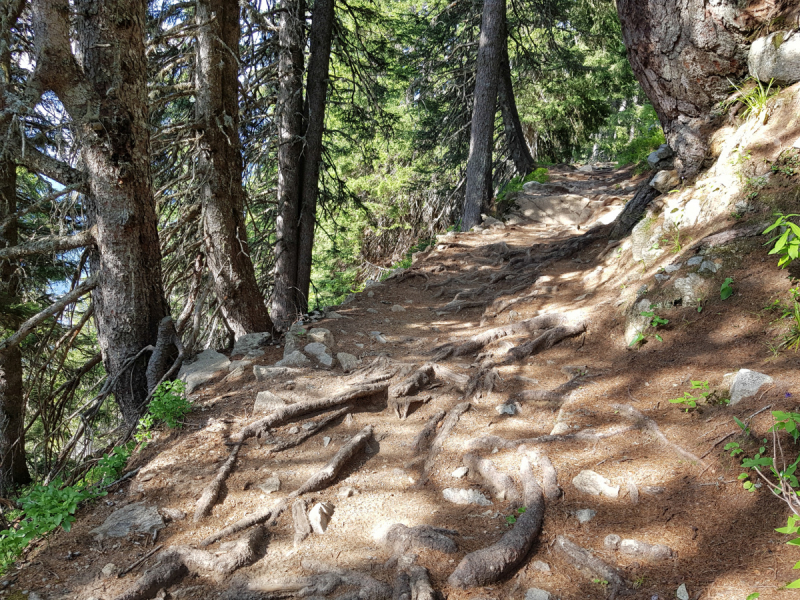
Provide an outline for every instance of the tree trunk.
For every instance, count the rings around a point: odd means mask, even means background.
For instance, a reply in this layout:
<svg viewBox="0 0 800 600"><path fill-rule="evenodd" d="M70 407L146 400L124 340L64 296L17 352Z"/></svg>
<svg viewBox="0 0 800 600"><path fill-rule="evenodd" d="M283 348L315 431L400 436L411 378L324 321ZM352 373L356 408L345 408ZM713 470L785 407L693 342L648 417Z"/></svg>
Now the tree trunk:
<svg viewBox="0 0 800 600"><path fill-rule="evenodd" d="M278 328L285 331L295 319L300 309L297 291L298 235L303 169L301 158L303 147L302 133L303 121L303 83L304 57L303 52L304 36L305 2L301 0L286 0L280 21L279 42L280 51L278 65L279 88L277 105L279 137L278 158L278 215L276 220L275 279L272 301L272 316Z"/></svg>
<svg viewBox="0 0 800 600"><path fill-rule="evenodd" d="M28 484L31 480L25 458L25 440L24 429L25 405L23 392L21 352L18 345L0 352L0 496L5 497L13 486ZM9 226L0 229L0 248L15 246L18 242L17 222L13 216L16 212L16 165L6 152L0 159L0 224L10 217ZM6 113L6 93L11 92L11 29L16 23L23 5L19 1L16 6L6 5L0 17L0 103L0 113ZM0 305L10 305L18 302L18 287L17 264L12 259L0 260ZM0 128L5 131L9 127L10 115L0 119ZM7 326L14 327L17 323L11 322Z"/></svg>
<svg viewBox="0 0 800 600"><path fill-rule="evenodd" d="M319 181L323 147L322 143L325 121L325 111L333 30L335 0L315 0L310 38L310 51L306 87L307 95L305 109L306 120L301 205L298 234L297 301L300 311L307 312L310 286Z"/></svg>
<svg viewBox="0 0 800 600"><path fill-rule="evenodd" d="M198 169L203 184L201 191L205 250L216 293L223 315L237 338L249 333L272 330L272 325L263 296L258 288L249 249L244 219L244 191L242 185L243 166L239 133L239 99L238 64L240 31L238 3L227 0L196 0L197 38L196 99L195 107L197 124L202 128Z"/></svg>
<svg viewBox="0 0 800 600"><path fill-rule="evenodd" d="M467 231L480 222L481 208L489 194L491 185L487 190L487 171L491 170L493 140L500 66L506 15L506 0L485 0L483 8L481 30L476 69L476 79L471 127L470 151L467 165L465 198L462 219L462 231Z"/></svg>
<svg viewBox="0 0 800 600"><path fill-rule="evenodd" d="M503 31L503 37L501 45L501 60L499 76L498 99L502 117L504 130L510 155L518 175L524 177L533 171L535 167L535 163L526 142L514 95L507 41L507 25Z"/></svg>
<svg viewBox="0 0 800 600"><path fill-rule="evenodd" d="M776 3L772 0L760 0L745 10L740 8L743 3L738 0L720 0L716 2L701 0L617 0L617 6L628 56L634 72L657 112L669 144L677 155L676 164L682 176L690 177L699 171L708 152L708 136L712 130L709 113L713 105L727 97L731 87L730 81L736 82L747 73L747 33L763 19L768 8Z"/></svg>

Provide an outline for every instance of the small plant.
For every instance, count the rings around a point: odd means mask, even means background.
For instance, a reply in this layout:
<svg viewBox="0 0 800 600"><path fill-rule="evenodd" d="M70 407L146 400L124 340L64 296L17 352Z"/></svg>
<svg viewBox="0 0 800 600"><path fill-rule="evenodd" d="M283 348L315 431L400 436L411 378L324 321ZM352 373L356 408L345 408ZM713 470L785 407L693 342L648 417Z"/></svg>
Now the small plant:
<svg viewBox="0 0 800 600"><path fill-rule="evenodd" d="M756 592L747 596L746 600L755 600L760 597L760 593Z"/></svg>
<svg viewBox="0 0 800 600"><path fill-rule="evenodd" d="M646 576L642 575L644 576L640 576L633 581L633 587L634 589L638 589L644 585L646 581Z"/></svg>
<svg viewBox="0 0 800 600"><path fill-rule="evenodd" d="M185 397L185 383L180 380L162 382L154 393L148 408L148 415L152 416L153 422L159 421L163 421L171 428L181 427L180 420L183 416L191 411L191 405ZM152 421L147 428L148 430L153 425Z"/></svg>
<svg viewBox="0 0 800 600"><path fill-rule="evenodd" d="M668 401L673 404L680 404L685 406L684 412L688 412L693 409L697 408L698 403L702 402L706 404L717 404L726 405L731 401L727 398L720 398L716 391L710 390L708 381L691 381L691 390L702 390L696 395L690 391L684 392L683 397L671 399Z"/></svg>
<svg viewBox="0 0 800 600"><path fill-rule="evenodd" d="M509 515L504 518L508 526L515 524L517 520L517 516L525 513L527 509L523 506L516 509L516 514Z"/></svg>
<svg viewBox="0 0 800 600"><path fill-rule="evenodd" d="M769 101L780 92L780 88L776 87L773 92L774 79L771 79L766 88L761 81L756 78L750 78L755 81L756 85L749 90L745 90L744 85L740 87L731 82L734 89L738 92L739 96L727 104L729 106L737 102L740 102L746 107L741 116L746 119L754 118L758 119L762 118L766 120L767 113L766 109Z"/></svg>
<svg viewBox="0 0 800 600"><path fill-rule="evenodd" d="M667 237L661 239L662 243L666 245L672 253L677 254L681 252L684 244L691 240L682 240L680 229L678 223L673 223L670 227L667 233Z"/></svg>
<svg viewBox="0 0 800 600"><path fill-rule="evenodd" d="M782 227L783 231L769 240L765 245L774 244L772 249L769 253L770 255L775 254L779 255L778 267L784 268L792 261L796 259L800 253L800 227L788 219L800 216L799 214L793 214L785 215L781 212L777 212L772 215L777 217L776 221L761 234L766 235Z"/></svg>
<svg viewBox="0 0 800 600"><path fill-rule="evenodd" d="M737 211L734 211L730 213L731 218L738 221L739 220L743 218L743 214L742 213Z"/></svg>
<svg viewBox="0 0 800 600"><path fill-rule="evenodd" d="M788 349L793 349L796 353L800 346L800 303L795 301L793 309L789 316L791 316L792 320L789 331L784 334L782 346Z"/></svg>
<svg viewBox="0 0 800 600"><path fill-rule="evenodd" d="M653 306L651 304L651 310L641 312L640 315L649 318L648 327L656 330L660 327L668 324L669 320L659 316L652 310ZM635 346L645 341L648 336L647 330L638 332L629 345L631 347ZM663 339L660 334L654 332L653 336L658 342L663 342Z"/></svg>
<svg viewBox="0 0 800 600"><path fill-rule="evenodd" d="M727 277L724 281L721 287L720 292L720 296L722 300L726 300L732 296L734 292L732 285L733 281L733 277Z"/></svg>
<svg viewBox="0 0 800 600"><path fill-rule="evenodd" d="M609 585L609 583L607 580L599 578L594 578L593 577L592 582L602 586L605 587Z"/></svg>

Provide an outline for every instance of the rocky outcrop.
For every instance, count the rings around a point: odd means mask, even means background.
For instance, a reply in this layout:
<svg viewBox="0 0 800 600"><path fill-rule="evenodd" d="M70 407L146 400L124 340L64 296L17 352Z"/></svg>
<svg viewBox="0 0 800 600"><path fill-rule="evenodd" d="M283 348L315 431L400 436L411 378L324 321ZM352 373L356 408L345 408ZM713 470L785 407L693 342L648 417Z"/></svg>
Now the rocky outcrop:
<svg viewBox="0 0 800 600"><path fill-rule="evenodd" d="M767 83L773 80L777 83L783 85L792 84L800 81L800 31L779 31L755 40L750 48L748 59L748 68L751 76Z"/></svg>

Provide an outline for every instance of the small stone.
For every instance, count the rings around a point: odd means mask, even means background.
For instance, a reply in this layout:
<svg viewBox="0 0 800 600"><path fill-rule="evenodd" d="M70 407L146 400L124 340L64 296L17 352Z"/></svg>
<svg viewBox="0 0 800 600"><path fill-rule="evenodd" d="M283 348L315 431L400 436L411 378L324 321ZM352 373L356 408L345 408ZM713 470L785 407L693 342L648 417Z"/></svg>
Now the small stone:
<svg viewBox="0 0 800 600"><path fill-rule="evenodd" d="M672 190L680 186L681 181L677 171L675 170L662 170L657 173L650 182L650 186L663 194L667 194Z"/></svg>
<svg viewBox="0 0 800 600"><path fill-rule="evenodd" d="M323 344L329 348L333 348L335 344L334 336L332 334L328 329L322 328L313 328L308 332L307 336L310 341Z"/></svg>
<svg viewBox="0 0 800 600"><path fill-rule="evenodd" d="M641 491L647 495L651 495L652 496L661 494L665 492L665 488L661 486L643 486Z"/></svg>
<svg viewBox="0 0 800 600"><path fill-rule="evenodd" d="M113 563L108 563L102 568L101 572L104 578L108 578L112 577L116 575L118 571L118 567ZM30 596L29 599L30 600Z"/></svg>
<svg viewBox="0 0 800 600"><path fill-rule="evenodd" d="M747 369L740 369L733 378L733 382L730 388L730 405L732 406L738 403L745 398L756 395L763 386L773 383L773 378L767 375Z"/></svg>
<svg viewBox="0 0 800 600"><path fill-rule="evenodd" d="M391 311L394 312L405 312L405 308L403 306L396 304L391 307Z"/></svg>
<svg viewBox="0 0 800 600"><path fill-rule="evenodd" d="M584 470L579 473L572 481L573 484L579 491L593 495L604 495L610 498L617 498L619 493L619 486L612 486L609 480L594 471Z"/></svg>
<svg viewBox="0 0 800 600"><path fill-rule="evenodd" d="M160 512L164 518L168 521L178 521L182 520L186 517L186 513L180 509L174 508L161 508Z"/></svg>
<svg viewBox="0 0 800 600"><path fill-rule="evenodd" d="M280 367L258 366L259 365L253 367L253 371L257 381L264 381L288 374L290 370L285 367Z"/></svg>
<svg viewBox="0 0 800 600"><path fill-rule="evenodd" d="M303 367L311 365L311 361L301 352L297 349L281 360L275 363L275 367Z"/></svg>
<svg viewBox="0 0 800 600"><path fill-rule="evenodd" d="M375 295L373 291L369 291L367 294L368 297L371 298Z"/></svg>
<svg viewBox="0 0 800 600"><path fill-rule="evenodd" d="M658 273L654 275L655 279L661 283L668 281L670 279L670 275Z"/></svg>
<svg viewBox="0 0 800 600"><path fill-rule="evenodd" d="M540 560L536 560L531 563L531 568L535 571L547 573L551 572L550 565L545 562Z"/></svg>
<svg viewBox="0 0 800 600"><path fill-rule="evenodd" d="M615 534L608 534L604 539L604 546L606 549L615 551L619 549L622 540L620 536Z"/></svg>
<svg viewBox="0 0 800 600"><path fill-rule="evenodd" d="M681 268L682 264L683 263L676 263L678 264L673 264L665 266L664 268L665 272L670 274L676 272Z"/></svg>
<svg viewBox="0 0 800 600"><path fill-rule="evenodd" d="M517 412L517 406L513 403L505 403L497 406L495 409L499 415L504 415L502 414L514 416Z"/></svg>
<svg viewBox="0 0 800 600"><path fill-rule="evenodd" d="M331 438L326 436L327 437L323 437L323 447L327 447L330 443L331 442Z"/></svg>
<svg viewBox="0 0 800 600"><path fill-rule="evenodd" d="M689 600L689 595L685 584L681 584L678 588L676 592L677 598L680 600Z"/></svg>
<svg viewBox="0 0 800 600"><path fill-rule="evenodd" d="M694 266L701 265L703 262L705 260L703 256L696 256L687 260L687 266Z"/></svg>
<svg viewBox="0 0 800 600"><path fill-rule="evenodd" d="M287 402L282 398L269 391L260 391L257 395L253 410L254 413L271 413L287 405Z"/></svg>
<svg viewBox="0 0 800 600"><path fill-rule="evenodd" d="M630 499L632 504L638 504L639 498L639 491L635 483L631 481L627 482L627 487L629 494Z"/></svg>
<svg viewBox="0 0 800 600"><path fill-rule="evenodd" d="M376 331L372 331L371 333L370 331L370 337L377 342L381 344L385 344L389 342L388 341L380 332Z"/></svg>
<svg viewBox="0 0 800 600"><path fill-rule="evenodd" d="M704 260L701 264L698 272L701 273L705 272L714 273L718 271L719 267L716 263L710 260Z"/></svg>
<svg viewBox="0 0 800 600"><path fill-rule="evenodd" d="M510 312L509 310L508 318L509 322L515 322L520 320L520 316L518 312L513 310L511 310Z"/></svg>
<svg viewBox="0 0 800 600"><path fill-rule="evenodd" d="M452 477L457 478L461 478L465 477L468 473L468 467L462 466L454 470L451 474Z"/></svg>
<svg viewBox="0 0 800 600"><path fill-rule="evenodd" d="M305 352L313 356L323 365L329 367L333 365L333 357L329 353L329 349L325 344L318 342L313 342L306 345L304 349Z"/></svg>
<svg viewBox="0 0 800 600"><path fill-rule="evenodd" d="M300 431L299 427L295 426L294 426L290 428L288 432L290 434L298 434Z"/></svg>
<svg viewBox="0 0 800 600"><path fill-rule="evenodd" d="M33 591L32 591L27 595L27 600L43 600L42 596L41 596L37 593Z"/></svg>
<svg viewBox="0 0 800 600"><path fill-rule="evenodd" d="M486 498L483 494L476 490L470 489L446 488L443 491L444 498L450 502L462 505L473 504L483 506L491 506L492 502Z"/></svg>
<svg viewBox="0 0 800 600"><path fill-rule="evenodd" d="M570 432L571 428L569 424L564 422L556 423L551 432L550 435L555 436L560 436Z"/></svg>
<svg viewBox="0 0 800 600"><path fill-rule="evenodd" d="M551 600L551 594L543 589L535 588L529 588L526 592L524 600Z"/></svg>
<svg viewBox="0 0 800 600"><path fill-rule="evenodd" d="M344 499L348 498L356 494L358 492L354 488L347 486L342 486L337 493L337 497Z"/></svg>
<svg viewBox="0 0 800 600"><path fill-rule="evenodd" d="M639 557L654 561L662 561L671 559L674 554L671 548L665 545L659 544L651 544L637 540L631 539L623 539L619 545L619 550L621 554Z"/></svg>
<svg viewBox="0 0 800 600"><path fill-rule="evenodd" d="M579 523L584 524L589 522L596 516L596 511L592 509L579 509L574 512L575 517L578 519Z"/></svg>
<svg viewBox="0 0 800 600"><path fill-rule="evenodd" d="M347 373L353 371L359 367L360 363L359 359L355 356L348 353L341 352L337 353L336 357L343 371ZM363 344L355 344L355 345L363 348Z"/></svg>
<svg viewBox="0 0 800 600"><path fill-rule="evenodd" d="M327 529L335 508L334 505L328 502L320 502L313 506L308 515L309 521L314 532L318 534L323 534Z"/></svg>
<svg viewBox="0 0 800 600"><path fill-rule="evenodd" d="M281 480L277 477L272 477L257 486L263 493L270 494L279 491L281 486Z"/></svg>
<svg viewBox="0 0 800 600"><path fill-rule="evenodd" d="M156 473L152 471L142 475L139 479L142 482L146 482L151 480L155 477Z"/></svg>
<svg viewBox="0 0 800 600"><path fill-rule="evenodd" d="M316 427L316 423L312 421L310 421L302 424L302 429L309 431L315 428Z"/></svg>

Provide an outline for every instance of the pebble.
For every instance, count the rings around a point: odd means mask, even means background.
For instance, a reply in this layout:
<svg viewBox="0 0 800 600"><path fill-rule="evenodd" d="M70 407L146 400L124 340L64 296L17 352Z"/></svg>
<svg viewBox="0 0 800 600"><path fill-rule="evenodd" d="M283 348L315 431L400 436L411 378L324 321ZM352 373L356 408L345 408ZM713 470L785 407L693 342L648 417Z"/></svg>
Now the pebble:
<svg viewBox="0 0 800 600"><path fill-rule="evenodd" d="M277 477L271 477L263 482L257 487L264 493L268 494L279 491L281 486L281 480Z"/></svg>
<svg viewBox="0 0 800 600"><path fill-rule="evenodd" d="M504 414L513 416L517 414L517 407L515 403L505 403L494 407L498 414L502 415Z"/></svg>
<svg viewBox="0 0 800 600"><path fill-rule="evenodd" d="M327 447L330 443L331 442L331 438L326 436L327 437L323 437L323 447Z"/></svg>
<svg viewBox="0 0 800 600"><path fill-rule="evenodd" d="M536 571L548 573L552 571L550 567L546 562L540 560L536 560L531 563L531 568Z"/></svg>
<svg viewBox="0 0 800 600"><path fill-rule="evenodd" d="M117 566L113 563L108 563L102 568L101 572L104 578L109 578L114 576L117 574L118 570ZM28 599L30 600L30 595Z"/></svg>
<svg viewBox="0 0 800 600"><path fill-rule="evenodd" d="M180 509L174 508L162 508L160 511L164 518L170 521L178 521L182 520L186 517L186 513Z"/></svg>
<svg viewBox="0 0 800 600"><path fill-rule="evenodd" d="M345 486L340 488L336 496L343 499L353 496L358 492L353 487Z"/></svg>
<svg viewBox="0 0 800 600"><path fill-rule="evenodd" d="M308 516L311 527L314 532L318 534L322 534L326 531L335 508L333 504L328 502L319 502L309 511Z"/></svg>
<svg viewBox="0 0 800 600"><path fill-rule="evenodd" d="M302 428L307 431L309 431L316 427L316 423L312 421L307 422L302 424Z"/></svg>
<svg viewBox="0 0 800 600"><path fill-rule="evenodd" d="M394 312L405 312L405 308L403 306L395 304L391 307L391 311Z"/></svg>
<svg viewBox="0 0 800 600"><path fill-rule="evenodd" d="M381 344L384 344L388 343L388 342L384 336L378 331L374 331L370 332L370 337L377 342Z"/></svg>
<svg viewBox="0 0 800 600"><path fill-rule="evenodd" d="M574 512L575 517L578 519L579 523L584 524L590 522L596 515L596 511L591 509L579 509Z"/></svg>
<svg viewBox="0 0 800 600"><path fill-rule="evenodd" d="M455 478L461 478L465 477L468 473L468 467L462 466L463 467L459 467L452 472L451 476Z"/></svg>
<svg viewBox="0 0 800 600"><path fill-rule="evenodd" d="M689 595L685 584L681 584L678 588L676 592L677 598L680 600L689 600Z"/></svg>
<svg viewBox="0 0 800 600"><path fill-rule="evenodd" d="M368 308L366 311L366 312L374 314L378 314L379 312L379 311L373 308Z"/></svg>
<svg viewBox="0 0 800 600"><path fill-rule="evenodd" d="M297 434L301 431L300 430L297 426L293 426L293 427L289 429L288 433L293 434Z"/></svg>
<svg viewBox="0 0 800 600"><path fill-rule="evenodd" d="M445 488L443 491L444 498L450 502L462 505L473 504L483 506L491 506L492 502L485 497L481 492L471 489Z"/></svg>
<svg viewBox="0 0 800 600"><path fill-rule="evenodd" d="M545 590L537 588L529 588L526 592L524 600L551 600L551 594Z"/></svg>

